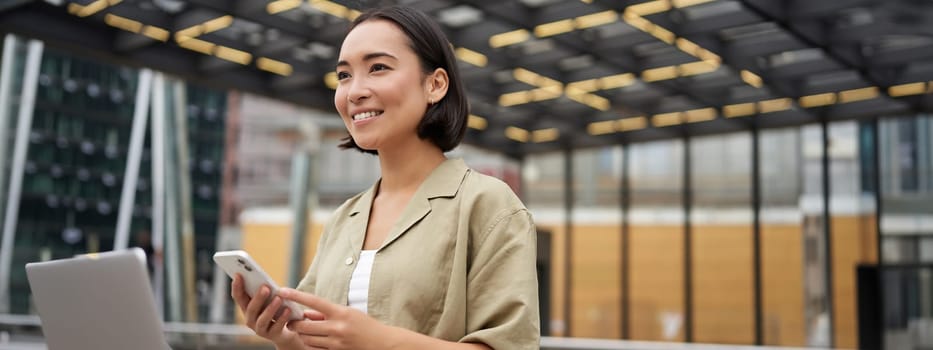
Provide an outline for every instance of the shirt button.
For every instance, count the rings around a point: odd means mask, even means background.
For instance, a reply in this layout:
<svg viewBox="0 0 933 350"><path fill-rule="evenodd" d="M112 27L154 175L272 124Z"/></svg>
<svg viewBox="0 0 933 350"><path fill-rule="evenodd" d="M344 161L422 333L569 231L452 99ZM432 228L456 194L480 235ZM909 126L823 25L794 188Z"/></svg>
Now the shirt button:
<svg viewBox="0 0 933 350"><path fill-rule="evenodd" d="M348 257L345 261L346 266L347 265L351 265L353 263L353 259L352 257Z"/></svg>

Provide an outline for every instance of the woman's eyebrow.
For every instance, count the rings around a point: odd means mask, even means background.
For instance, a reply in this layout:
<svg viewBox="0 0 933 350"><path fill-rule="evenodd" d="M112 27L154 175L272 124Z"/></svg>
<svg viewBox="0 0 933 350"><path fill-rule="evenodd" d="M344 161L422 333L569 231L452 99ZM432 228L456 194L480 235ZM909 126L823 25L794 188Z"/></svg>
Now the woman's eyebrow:
<svg viewBox="0 0 933 350"><path fill-rule="evenodd" d="M366 54L363 58L363 61L368 61L376 58L385 57L397 60L397 57L385 52L374 52ZM344 60L337 61L336 67L347 66L350 64Z"/></svg>

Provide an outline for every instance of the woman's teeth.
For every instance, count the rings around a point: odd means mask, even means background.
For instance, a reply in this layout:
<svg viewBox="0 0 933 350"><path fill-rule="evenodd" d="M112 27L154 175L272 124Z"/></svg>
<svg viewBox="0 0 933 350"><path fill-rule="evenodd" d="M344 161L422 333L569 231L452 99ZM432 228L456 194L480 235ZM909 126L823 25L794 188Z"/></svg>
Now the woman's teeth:
<svg viewBox="0 0 933 350"><path fill-rule="evenodd" d="M382 114L382 112L380 111L369 111L371 112L366 112L353 115L352 119L355 120L362 120L374 117Z"/></svg>

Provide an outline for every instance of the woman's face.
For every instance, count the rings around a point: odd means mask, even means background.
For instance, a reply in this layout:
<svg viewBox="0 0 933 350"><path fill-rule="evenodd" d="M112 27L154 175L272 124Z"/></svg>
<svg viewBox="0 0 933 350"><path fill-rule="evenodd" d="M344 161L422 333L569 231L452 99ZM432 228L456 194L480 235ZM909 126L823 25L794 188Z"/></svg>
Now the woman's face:
<svg viewBox="0 0 933 350"><path fill-rule="evenodd" d="M367 150L378 150L388 145L403 143L410 138L417 138L417 126L426 110L430 93L427 81L416 54L410 47L408 38L394 23L383 20L369 20L358 25L348 34L341 48L336 71L338 82L335 95L335 105L349 132L358 146Z"/></svg>

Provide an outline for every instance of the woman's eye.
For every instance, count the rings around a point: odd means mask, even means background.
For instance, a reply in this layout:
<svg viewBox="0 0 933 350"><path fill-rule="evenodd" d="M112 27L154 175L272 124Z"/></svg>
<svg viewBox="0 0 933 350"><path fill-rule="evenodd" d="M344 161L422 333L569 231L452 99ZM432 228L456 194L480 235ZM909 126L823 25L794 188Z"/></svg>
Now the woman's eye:
<svg viewBox="0 0 933 350"><path fill-rule="evenodd" d="M372 72L385 70L389 69L389 67L383 64L374 64L371 68L371 70Z"/></svg>
<svg viewBox="0 0 933 350"><path fill-rule="evenodd" d="M338 80L343 80L350 77L349 73L345 72L337 72L336 75Z"/></svg>

